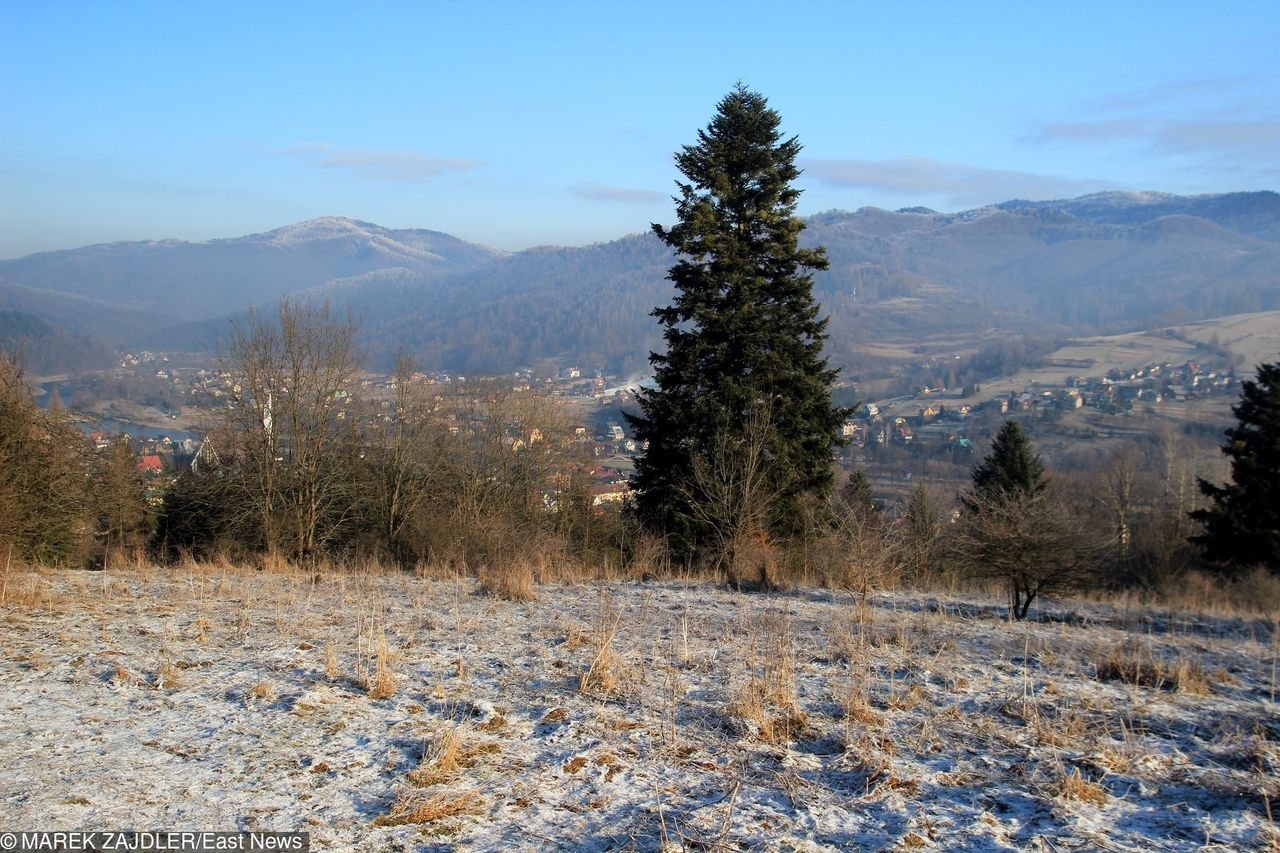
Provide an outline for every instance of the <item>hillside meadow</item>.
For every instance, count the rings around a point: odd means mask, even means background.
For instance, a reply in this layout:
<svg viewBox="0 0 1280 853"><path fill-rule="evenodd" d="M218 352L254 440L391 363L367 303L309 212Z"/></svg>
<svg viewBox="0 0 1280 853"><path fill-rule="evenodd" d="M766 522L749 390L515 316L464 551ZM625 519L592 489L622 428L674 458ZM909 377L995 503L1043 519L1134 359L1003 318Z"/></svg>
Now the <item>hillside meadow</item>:
<svg viewBox="0 0 1280 853"><path fill-rule="evenodd" d="M1278 615L1233 609L1208 586L1156 607L1125 600L1047 600L1023 623L1010 623L999 594L881 590L865 596L804 586L773 594L743 594L702 579L577 579L542 567L532 600L512 601L484 595L476 580L444 571L266 571L188 562L169 568L125 566L102 572L8 571L0 582L0 822L7 828L158 828L306 830L317 850L1205 850L1280 850L1280 707L1277 703Z"/></svg>

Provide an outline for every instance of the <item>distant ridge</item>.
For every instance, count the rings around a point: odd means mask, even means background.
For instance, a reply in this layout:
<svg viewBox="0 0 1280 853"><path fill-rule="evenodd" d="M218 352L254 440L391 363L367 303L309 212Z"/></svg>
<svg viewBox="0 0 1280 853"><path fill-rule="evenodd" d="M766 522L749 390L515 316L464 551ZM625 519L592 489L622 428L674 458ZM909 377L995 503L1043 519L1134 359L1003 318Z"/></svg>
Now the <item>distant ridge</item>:
<svg viewBox="0 0 1280 853"><path fill-rule="evenodd" d="M499 372L530 364L573 360L630 373L647 369L647 354L661 343L649 311L672 297L665 274L673 258L651 234L639 234L580 248L543 247L507 254L426 229L392 229L341 217L323 217L249 236L201 242L166 241L105 244L0 262L0 273L28 301L11 307L65 326L47 311L67 311L67 300L95 299L120 311L126 339L158 348L213 347L229 318L251 305L268 306L283 296L329 301L361 316L371 352L379 359L401 344L419 353L424 363L452 370ZM829 211L809 217L803 242L826 246L832 267L814 278L815 293L829 317L829 347L834 363L865 365L918 350L966 348L981 337L1034 330L1056 336L1111 333L1280 308L1280 194L1265 191L1193 196L1148 192L1109 192L1056 201L1015 200L950 214L921 207ZM42 308L29 302L35 293L49 302Z"/></svg>
<svg viewBox="0 0 1280 853"><path fill-rule="evenodd" d="M390 267L402 267L426 274L470 269L503 254L439 232L419 229L394 230L342 217L324 217L249 236L196 242L169 240L101 244L77 249L41 253L0 263L0 276L27 286L107 300L124 307L181 320L200 320L239 310L250 304L269 304L290 293L320 285L335 278L353 276Z"/></svg>

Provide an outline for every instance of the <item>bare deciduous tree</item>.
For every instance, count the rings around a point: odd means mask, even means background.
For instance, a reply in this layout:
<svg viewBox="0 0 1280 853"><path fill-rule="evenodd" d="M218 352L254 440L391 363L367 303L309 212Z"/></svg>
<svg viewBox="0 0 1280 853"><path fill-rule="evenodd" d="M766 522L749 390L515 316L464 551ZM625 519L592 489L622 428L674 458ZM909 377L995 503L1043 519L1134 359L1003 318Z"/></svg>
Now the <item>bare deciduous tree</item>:
<svg viewBox="0 0 1280 853"><path fill-rule="evenodd" d="M350 519L352 504L352 473L345 465L355 444L354 428L338 418L341 402L362 360L355 342L358 326L351 316L335 317L328 307L284 300L270 319L251 314L246 322L233 324L227 360L239 387L230 416L240 455L232 470L246 501L245 510L254 514L263 546L270 552L279 552L298 559L312 556Z"/></svg>
<svg viewBox="0 0 1280 853"><path fill-rule="evenodd" d="M442 399L438 416L445 432L441 465L438 522L442 520L448 529L435 537L438 548L461 551L460 556L473 563L500 561L530 544L530 536L546 518L542 490L562 453L560 444L567 429L564 413L557 401L541 393L513 390L507 382L468 383Z"/></svg>
<svg viewBox="0 0 1280 853"><path fill-rule="evenodd" d="M951 555L970 578L1004 581L1008 591L1011 617L1024 620L1033 601L1045 593L1076 591L1096 577L1098 546L1093 531L1077 523L1063 491L1051 485L1036 493L982 495L970 493L968 505L950 539Z"/></svg>
<svg viewBox="0 0 1280 853"><path fill-rule="evenodd" d="M715 552L709 556L712 563L723 568L730 583L739 586L750 584L768 588L776 585L777 549L770 540L768 529L775 503L782 498L790 478L779 468L785 463L773 453L772 422L767 406L755 406L748 411L739 427L717 431L708 444L692 454L692 482L681 488L696 522L710 532Z"/></svg>
<svg viewBox="0 0 1280 853"><path fill-rule="evenodd" d="M413 358L403 352L397 355L392 381L394 386L392 421L369 440L364 471L369 481L365 494L379 539L400 564L407 565L423 555L413 531L420 512L441 489L440 476L444 467L448 432L437 411L439 403L437 396L424 393L424 389L416 384Z"/></svg>

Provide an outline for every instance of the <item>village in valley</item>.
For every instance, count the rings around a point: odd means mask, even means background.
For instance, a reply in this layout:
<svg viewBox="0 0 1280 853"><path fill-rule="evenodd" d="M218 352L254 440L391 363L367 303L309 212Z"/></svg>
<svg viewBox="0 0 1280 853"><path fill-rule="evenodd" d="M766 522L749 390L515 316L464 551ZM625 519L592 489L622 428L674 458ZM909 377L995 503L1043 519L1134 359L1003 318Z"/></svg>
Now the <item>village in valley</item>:
<svg viewBox="0 0 1280 853"><path fill-rule="evenodd" d="M966 449L972 446L964 425L977 416L994 414L1002 418L1012 415L1051 417L1086 408L1110 415L1130 414L1136 407L1193 401L1217 395L1236 396L1239 380L1231 367L1213 368L1190 360L1178 366L1165 362L1125 371L1112 369L1102 376L1068 377L1060 383L1033 383L1018 391L981 399L981 386L960 390L922 387L916 396L866 403L858 408L855 418L844 425L843 436L851 448L889 444L942 443Z"/></svg>
<svg viewBox="0 0 1280 853"><path fill-rule="evenodd" d="M1006 418L1033 419L1068 442L1083 442L1135 430L1131 415L1160 413L1177 419L1179 410L1211 400L1223 418L1238 394L1240 376L1221 357L1172 363L1166 360L1138 367L1112 367L1095 374L1033 379L1018 388L991 393L978 384L959 389L920 387L914 395L859 401L842 427L839 460L845 470L861 470L869 461L892 462L893 482L876 484L887 494L896 494L909 479L911 458L939 458L967 470L985 451L985 444ZM72 401L99 451L126 435L136 454L138 471L146 479L148 502L161 504L167 483L205 458L206 435L242 391L231 372L178 354L143 351L124 355L116 369L106 374L44 384ZM630 434L624 413L637 410L637 387L599 369L568 365L542 369L525 368L500 377L467 376L436 371L413 372L411 380L417 393L440 397L492 396L496 391L518 397L539 395L553 402L562 416L544 427L510 426L502 440L515 453L543 440L569 450L545 480L543 502L554 509L558 494L571 488L586 488L598 513L622 507L629 497L633 457L643 449ZM338 403L337 418L359 424L374 434L395 423L396 378L386 373L363 372ZM131 399L100 399L106 388ZM846 381L845 395L860 398L860 389ZM871 472L884 480L884 466Z"/></svg>

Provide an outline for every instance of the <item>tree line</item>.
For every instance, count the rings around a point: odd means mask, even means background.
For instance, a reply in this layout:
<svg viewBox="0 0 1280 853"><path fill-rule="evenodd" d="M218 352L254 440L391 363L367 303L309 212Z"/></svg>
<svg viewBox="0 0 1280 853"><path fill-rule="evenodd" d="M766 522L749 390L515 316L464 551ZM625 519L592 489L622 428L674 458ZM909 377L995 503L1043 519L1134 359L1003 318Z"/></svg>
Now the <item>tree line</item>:
<svg viewBox="0 0 1280 853"><path fill-rule="evenodd" d="M464 391L437 392L414 382L412 361L399 359L389 401L358 398L354 323L322 308L284 305L276 315L237 328L228 353L240 391L192 467L170 484L160 508L147 505L132 449L123 440L96 451L63 410L36 407L15 358L0 354L0 550L7 562L102 566L110 553L170 560L189 558L267 564L274 559L308 566L379 558L406 567L435 562L479 575L531 570L529 565L559 563L559 573L596 572L609 565L641 573L698 569L719 574L744 589L809 582L861 592L903 584L929 587L997 583L1007 590L1011 615L1024 618L1041 596L1085 590L1134 589L1153 594L1177 588L1188 571L1205 568L1230 579L1255 566L1280 566L1275 503L1265 498L1276 479L1275 436L1280 433L1280 367L1265 364L1245 389L1225 450L1234 472L1225 487L1199 481L1185 466L1178 436L1113 452L1084 471L1048 471L1017 421L1005 422L957 501L919 482L902 504L886 506L860 471L820 501L810 496L791 509L785 535L769 519L783 506L768 456L771 425L763 411L739 433L722 432L692 461L691 478L679 492L703 538L696 556L651 533L638 513L602 513L594 506L569 423L551 397L510 391L509 383L481 383Z"/></svg>
<svg viewBox="0 0 1280 853"><path fill-rule="evenodd" d="M212 432L192 466L168 489L154 540L161 556L229 554L310 564L318 561L375 558L410 567L426 561L454 561L465 567L504 565L540 542L562 553L617 547L614 520L595 512L583 481L581 447L555 398L534 392L517 392L503 380L473 381L441 392L416 381L412 357L398 355L386 399L362 398L357 380L363 354L357 346L358 323L326 307L283 302L275 316L254 316L232 327L226 358L236 389L222 424Z"/></svg>
<svg viewBox="0 0 1280 853"><path fill-rule="evenodd" d="M73 416L62 407L38 408L25 380L22 360L14 353L0 348L0 558L7 566L15 560L60 565L100 564L106 552L145 545L152 520L144 495L144 484L136 466L134 453L126 440L117 441L99 451L76 426Z"/></svg>

